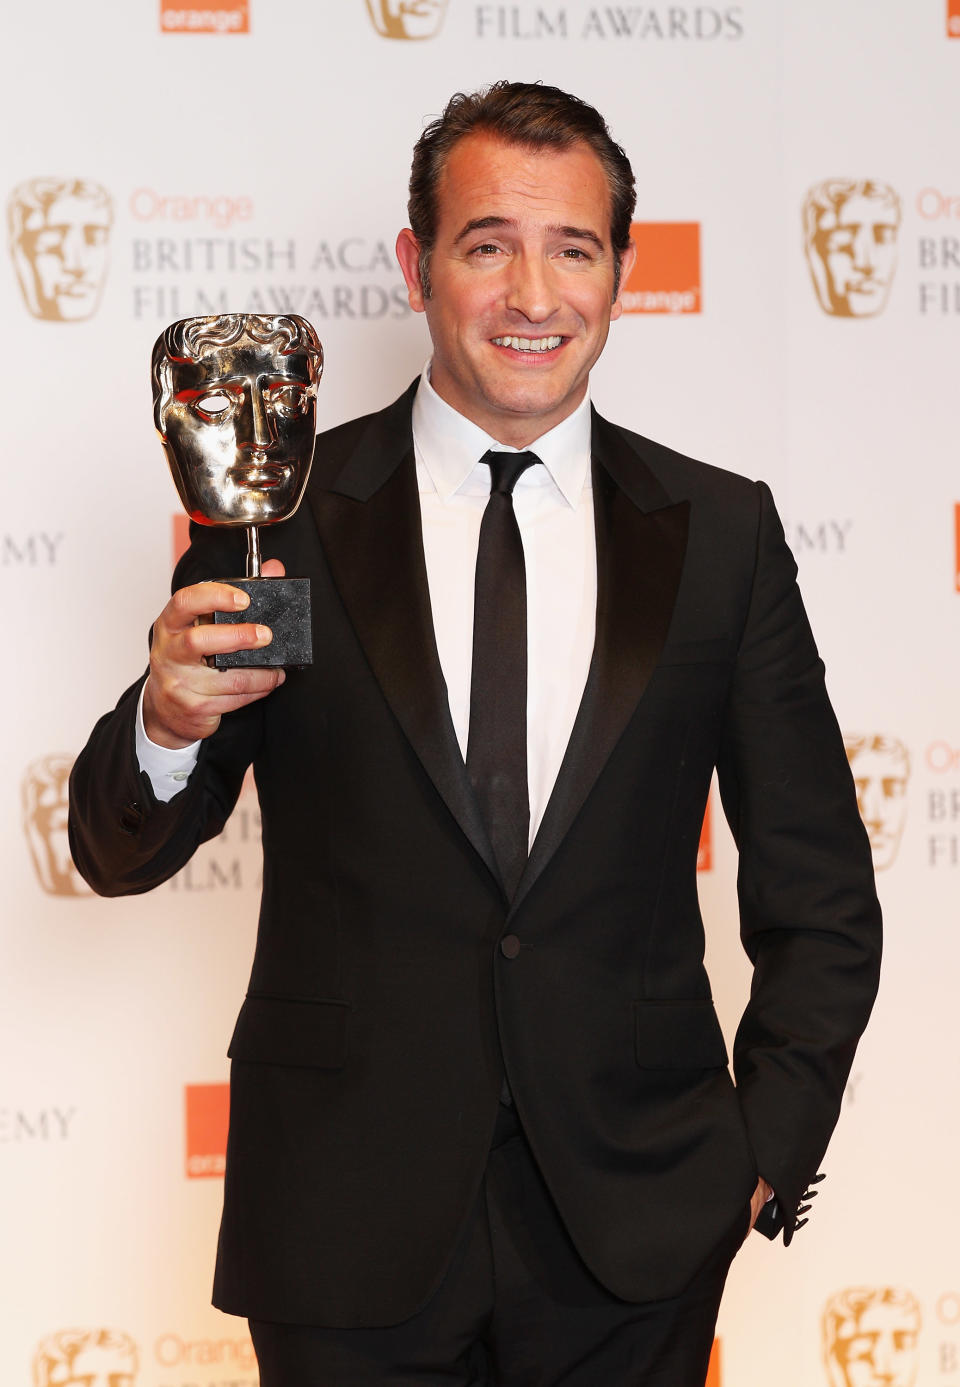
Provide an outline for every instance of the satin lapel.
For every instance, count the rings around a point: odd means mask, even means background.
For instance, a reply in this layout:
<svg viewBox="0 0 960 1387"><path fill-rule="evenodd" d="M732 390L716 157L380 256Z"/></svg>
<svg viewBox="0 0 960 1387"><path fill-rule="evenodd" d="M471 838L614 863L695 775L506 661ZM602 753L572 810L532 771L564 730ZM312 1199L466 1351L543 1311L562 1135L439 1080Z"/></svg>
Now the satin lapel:
<svg viewBox="0 0 960 1387"><path fill-rule="evenodd" d="M516 908L559 847L635 711L656 666L672 616L686 550L690 502L672 503L658 481L617 430L595 415L592 447L598 586L595 643L584 694L558 777L512 906Z"/></svg>
<svg viewBox="0 0 960 1387"><path fill-rule="evenodd" d="M314 486L307 492L333 578L358 638L389 706L444 802L497 881L501 878L467 775L452 722L434 634L422 540L419 499L407 403L405 429L397 429L397 405L373 419L365 435L328 487Z"/></svg>

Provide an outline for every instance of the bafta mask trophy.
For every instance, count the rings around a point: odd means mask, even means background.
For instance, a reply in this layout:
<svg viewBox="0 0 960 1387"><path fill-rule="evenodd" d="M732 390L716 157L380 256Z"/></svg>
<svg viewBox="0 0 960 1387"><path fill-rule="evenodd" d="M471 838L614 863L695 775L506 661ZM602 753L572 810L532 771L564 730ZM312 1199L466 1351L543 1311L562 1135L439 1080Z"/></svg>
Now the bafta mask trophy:
<svg viewBox="0 0 960 1387"><path fill-rule="evenodd" d="M270 626L274 638L268 647L215 655L216 668L302 666L312 663L309 579L261 577L259 528L287 519L297 510L308 480L315 441L316 392L323 365L322 347L311 324L297 315L226 314L180 320L168 327L155 344L152 361L154 419L180 499L191 519L205 525L246 528L247 541L246 577L221 579L246 591L251 605L241 613L213 613L214 622L257 622Z"/></svg>

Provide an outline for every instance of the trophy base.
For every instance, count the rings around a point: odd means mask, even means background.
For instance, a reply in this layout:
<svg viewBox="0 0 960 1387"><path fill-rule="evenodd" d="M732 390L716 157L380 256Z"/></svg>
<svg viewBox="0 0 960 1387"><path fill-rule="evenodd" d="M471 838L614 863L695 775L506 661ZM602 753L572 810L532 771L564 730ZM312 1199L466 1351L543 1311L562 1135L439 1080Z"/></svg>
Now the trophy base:
<svg viewBox="0 0 960 1387"><path fill-rule="evenodd" d="M240 612L213 612L214 624L258 623L269 627L273 634L273 641L265 647L215 654L212 663L218 669L253 667L274 668L297 668L312 665L312 634L309 578L232 578L220 580L245 591L250 598L249 606Z"/></svg>

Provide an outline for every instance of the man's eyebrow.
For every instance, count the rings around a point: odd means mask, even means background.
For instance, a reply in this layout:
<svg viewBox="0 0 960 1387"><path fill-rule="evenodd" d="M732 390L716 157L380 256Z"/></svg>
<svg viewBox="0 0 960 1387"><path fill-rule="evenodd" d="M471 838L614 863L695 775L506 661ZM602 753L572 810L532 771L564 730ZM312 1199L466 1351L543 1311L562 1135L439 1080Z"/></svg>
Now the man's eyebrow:
<svg viewBox="0 0 960 1387"><path fill-rule="evenodd" d="M488 216L469 220L463 227L454 239L454 246L474 232L482 230L508 229L519 230L519 223L512 219L496 216ZM586 241L602 252L606 249L604 242L594 230L568 225L546 227L548 233L568 238Z"/></svg>
<svg viewBox="0 0 960 1387"><path fill-rule="evenodd" d="M606 248L604 242L593 230L586 228L580 228L573 226L562 226L549 229L565 237L584 240L594 245L599 250L603 252Z"/></svg>
<svg viewBox="0 0 960 1387"><path fill-rule="evenodd" d="M495 216L488 216L469 220L463 227L454 239L454 246L474 231L504 228L508 227L516 229L518 225L515 221L506 218Z"/></svg>

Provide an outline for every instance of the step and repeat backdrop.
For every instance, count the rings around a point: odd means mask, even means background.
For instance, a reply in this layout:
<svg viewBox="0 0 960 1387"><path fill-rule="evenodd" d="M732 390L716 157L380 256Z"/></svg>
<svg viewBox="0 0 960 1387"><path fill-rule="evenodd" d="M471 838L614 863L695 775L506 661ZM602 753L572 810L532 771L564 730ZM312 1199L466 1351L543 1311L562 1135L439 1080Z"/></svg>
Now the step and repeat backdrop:
<svg viewBox="0 0 960 1387"><path fill-rule="evenodd" d="M416 375L429 351L423 319L410 311L394 256L413 141L451 93L504 77L561 84L599 106L636 167L638 259L593 388L604 413L696 457L770 482L780 506L844 731L889 927L882 997L855 1063L813 1218L789 1250L752 1237L732 1272L712 1370L715 1387L960 1387L960 1217L957 1212L960 929L960 486L960 0L721 0L628 4L519 0L196 0L54 0L8 13L2 187L8 233L0 264L5 443L0 539L3 966L0 975L0 1370L4 1387L255 1387L258 1377L245 1325L209 1308L227 1116L225 1049L251 961L261 865L256 792L246 789L225 832L161 890L111 902L90 895L69 861L65 829L67 773L93 722L145 665L147 627L162 605L185 527L151 419L149 363L153 339L175 317L232 310L304 313L316 326L327 355L318 403L321 428L389 401ZM715 796L703 832L700 881L715 996L731 1036L750 981L737 936L736 854Z"/></svg>

